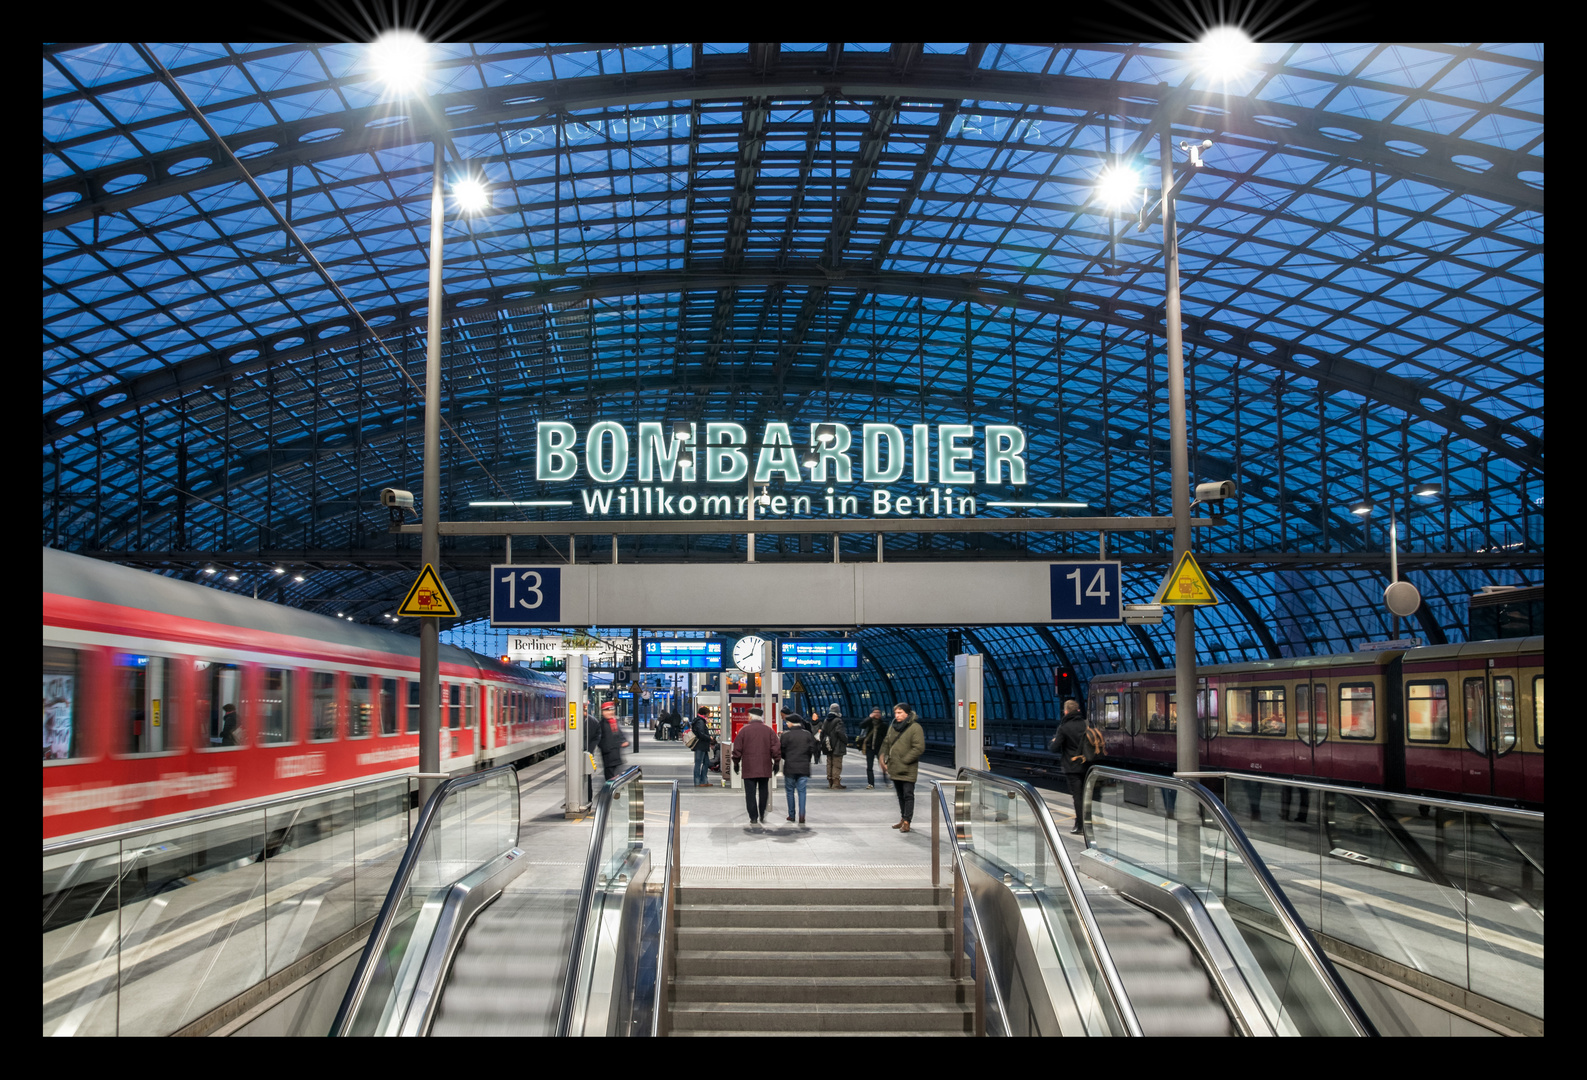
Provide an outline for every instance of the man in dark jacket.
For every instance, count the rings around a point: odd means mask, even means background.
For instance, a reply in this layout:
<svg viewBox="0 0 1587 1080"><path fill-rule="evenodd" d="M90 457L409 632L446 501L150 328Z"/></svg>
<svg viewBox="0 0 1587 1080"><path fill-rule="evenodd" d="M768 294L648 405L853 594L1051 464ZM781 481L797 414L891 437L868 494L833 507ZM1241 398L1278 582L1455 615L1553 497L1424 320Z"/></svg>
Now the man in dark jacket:
<svg viewBox="0 0 1587 1080"><path fill-rule="evenodd" d="M609 781L616 777L622 765L620 747L628 745L627 741L622 739L618 726L615 704L607 701L601 708L601 722L597 725L592 725L589 736L593 744L601 751L604 780Z"/></svg>
<svg viewBox="0 0 1587 1080"><path fill-rule="evenodd" d="M815 748L815 739L798 713L787 713L784 717L785 729L780 738L780 745L788 810L787 821L795 821L797 791L797 821L804 825L806 818L806 794Z"/></svg>
<svg viewBox="0 0 1587 1080"><path fill-rule="evenodd" d="M1082 799L1084 774L1086 770L1086 723L1081 715L1078 700L1070 699L1064 703L1064 716L1051 747L1060 757L1075 808L1075 822L1071 834L1083 834Z"/></svg>
<svg viewBox="0 0 1587 1080"><path fill-rule="evenodd" d="M847 749L848 739L839 704L835 702L829 706L828 713L822 726L821 739L821 747L827 756L827 777L830 789L846 789L841 780L843 761Z"/></svg>
<svg viewBox="0 0 1587 1080"><path fill-rule="evenodd" d="M781 756L780 742L775 732L763 722L763 708L756 706L749 709L749 723L741 729L733 745L732 757L734 770L741 773L745 783L746 806L751 826L759 826L764 817L769 797L769 780L774 773Z"/></svg>
<svg viewBox="0 0 1587 1080"><path fill-rule="evenodd" d="M889 725L880 708L873 708L869 717L864 721L863 732L859 745L865 754L867 781L867 789L873 789L875 781L874 768L882 743L886 736ZM884 783L890 783L884 770Z"/></svg>
<svg viewBox="0 0 1587 1080"><path fill-rule="evenodd" d="M694 757L694 787L710 787L709 778L709 765L712 742L709 730L709 709L701 706L691 724L691 731L695 740L692 746Z"/></svg>

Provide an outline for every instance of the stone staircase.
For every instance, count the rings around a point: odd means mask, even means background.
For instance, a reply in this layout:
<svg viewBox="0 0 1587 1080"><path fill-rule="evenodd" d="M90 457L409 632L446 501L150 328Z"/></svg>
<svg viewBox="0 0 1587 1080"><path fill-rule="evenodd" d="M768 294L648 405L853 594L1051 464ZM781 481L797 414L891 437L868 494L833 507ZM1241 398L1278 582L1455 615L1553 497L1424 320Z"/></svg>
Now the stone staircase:
<svg viewBox="0 0 1587 1080"><path fill-rule="evenodd" d="M671 1035L966 1035L974 1033L974 981L951 976L952 888L912 887L679 887L676 910L676 962L669 1015Z"/></svg>

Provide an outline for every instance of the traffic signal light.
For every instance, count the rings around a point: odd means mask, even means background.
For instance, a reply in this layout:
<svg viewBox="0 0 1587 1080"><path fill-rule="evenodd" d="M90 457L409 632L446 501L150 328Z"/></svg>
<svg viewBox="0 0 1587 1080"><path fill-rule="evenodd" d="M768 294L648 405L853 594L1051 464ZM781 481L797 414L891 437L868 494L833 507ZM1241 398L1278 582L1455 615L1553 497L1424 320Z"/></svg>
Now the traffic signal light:
<svg viewBox="0 0 1587 1080"><path fill-rule="evenodd" d="M564 658L547 655L540 658L538 666L538 670L553 672L562 672L566 670Z"/></svg>
<svg viewBox="0 0 1587 1080"><path fill-rule="evenodd" d="M1076 697L1076 683L1072 672L1059 667L1055 672L1054 686L1059 697L1066 698Z"/></svg>

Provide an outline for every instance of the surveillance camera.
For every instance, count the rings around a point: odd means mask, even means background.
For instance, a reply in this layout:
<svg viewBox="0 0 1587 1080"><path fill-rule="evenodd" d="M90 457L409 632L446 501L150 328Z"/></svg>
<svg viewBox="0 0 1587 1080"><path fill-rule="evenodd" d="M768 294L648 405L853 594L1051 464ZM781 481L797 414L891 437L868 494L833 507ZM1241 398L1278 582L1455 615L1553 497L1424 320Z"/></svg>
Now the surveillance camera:
<svg viewBox="0 0 1587 1080"><path fill-rule="evenodd" d="M381 503L389 508L401 508L412 509L414 505L414 495L409 491L387 487L383 489L380 494Z"/></svg>
<svg viewBox="0 0 1587 1080"><path fill-rule="evenodd" d="M1195 490L1195 502L1216 502L1235 497L1237 493L1237 487L1235 482L1231 480L1198 484Z"/></svg>
<svg viewBox="0 0 1587 1080"><path fill-rule="evenodd" d="M1208 139L1204 139L1201 144L1201 148L1203 150L1212 148L1214 144L1212 140Z"/></svg>

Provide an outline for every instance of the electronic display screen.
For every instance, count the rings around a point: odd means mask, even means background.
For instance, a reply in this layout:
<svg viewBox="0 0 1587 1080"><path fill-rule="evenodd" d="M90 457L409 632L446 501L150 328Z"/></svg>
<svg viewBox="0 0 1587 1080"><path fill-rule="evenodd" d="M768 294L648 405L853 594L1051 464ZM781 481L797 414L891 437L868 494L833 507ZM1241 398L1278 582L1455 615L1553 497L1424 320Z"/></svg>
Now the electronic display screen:
<svg viewBox="0 0 1587 1080"><path fill-rule="evenodd" d="M718 640L695 639L691 640L646 640L641 642L643 653L643 669L650 670L691 671L721 671L723 664L723 643Z"/></svg>
<svg viewBox="0 0 1587 1080"><path fill-rule="evenodd" d="M785 639L780 642L781 670L818 669L858 670L860 658L857 640L849 639L824 640L806 639Z"/></svg>

